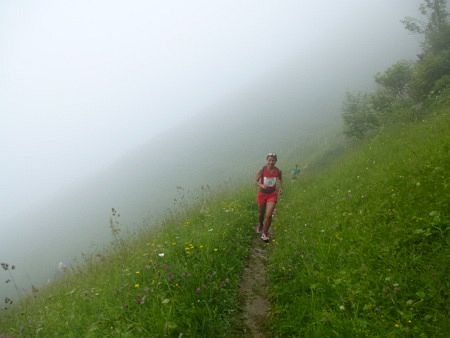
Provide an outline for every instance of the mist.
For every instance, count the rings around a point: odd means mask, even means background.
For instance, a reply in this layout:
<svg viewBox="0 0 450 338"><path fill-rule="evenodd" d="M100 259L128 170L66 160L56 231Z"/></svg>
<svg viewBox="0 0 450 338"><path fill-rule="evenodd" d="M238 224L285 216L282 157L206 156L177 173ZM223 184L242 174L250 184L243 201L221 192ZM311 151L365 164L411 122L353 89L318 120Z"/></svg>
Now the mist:
<svg viewBox="0 0 450 338"><path fill-rule="evenodd" d="M0 209L0 261L17 265L16 273L23 289L53 278L59 261L71 262L83 253L99 250L112 240L109 224L112 208L119 209L123 229L135 229L158 221L173 206L181 187L191 199L203 184L220 190L249 182L269 151L278 151L282 167L283 157L318 135L327 126L339 123L340 107L344 93L349 90L365 90L373 86L373 75L401 58L413 59L418 51L419 39L404 30L400 21L404 16L417 16L418 1L379 1L368 4L352 1L314 3L301 1L239 1L214 2L200 1L135 1L129 2L107 1L64 3L56 1L25 2L5 1L0 4L0 148L2 154ZM0 292L12 292L3 285Z"/></svg>

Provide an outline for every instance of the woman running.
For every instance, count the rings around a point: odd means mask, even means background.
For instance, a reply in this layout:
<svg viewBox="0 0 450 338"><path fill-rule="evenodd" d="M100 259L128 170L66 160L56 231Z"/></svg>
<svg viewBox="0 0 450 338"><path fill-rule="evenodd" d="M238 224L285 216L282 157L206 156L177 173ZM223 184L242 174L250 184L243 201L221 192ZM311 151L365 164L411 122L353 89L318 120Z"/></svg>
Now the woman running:
<svg viewBox="0 0 450 338"><path fill-rule="evenodd" d="M282 172L275 165L277 161L277 155L274 153L268 153L266 157L267 163L263 168L259 170L256 176L256 183L258 187L257 200L259 216L259 221L256 227L256 232L261 234L261 239L267 243L269 240L269 229L271 225L272 217L277 201L278 195L282 193L281 184L282 186Z"/></svg>

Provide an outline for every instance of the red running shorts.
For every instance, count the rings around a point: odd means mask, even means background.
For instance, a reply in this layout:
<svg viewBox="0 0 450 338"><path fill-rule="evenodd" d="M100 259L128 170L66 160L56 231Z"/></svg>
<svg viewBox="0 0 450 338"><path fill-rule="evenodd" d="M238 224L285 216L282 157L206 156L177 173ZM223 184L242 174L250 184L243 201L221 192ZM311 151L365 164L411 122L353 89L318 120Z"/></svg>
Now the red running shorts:
<svg viewBox="0 0 450 338"><path fill-rule="evenodd" d="M275 191L271 193L267 193L259 192L257 194L257 198L256 198L258 206L259 205L263 205L267 203L277 203L278 193L279 192Z"/></svg>

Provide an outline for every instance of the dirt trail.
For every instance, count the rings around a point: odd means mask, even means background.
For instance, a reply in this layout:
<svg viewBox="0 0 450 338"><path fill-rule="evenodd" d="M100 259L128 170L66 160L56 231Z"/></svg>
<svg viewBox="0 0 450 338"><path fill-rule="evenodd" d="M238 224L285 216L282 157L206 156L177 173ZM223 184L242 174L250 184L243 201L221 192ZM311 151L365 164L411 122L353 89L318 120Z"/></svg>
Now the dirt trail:
<svg viewBox="0 0 450 338"><path fill-rule="evenodd" d="M265 338L264 329L264 323L270 311L270 304L268 300L267 291L266 266L267 244L263 242L258 238L254 238L248 264L244 272L240 287L241 296L243 300L243 320L246 327L246 332L250 337L259 338Z"/></svg>

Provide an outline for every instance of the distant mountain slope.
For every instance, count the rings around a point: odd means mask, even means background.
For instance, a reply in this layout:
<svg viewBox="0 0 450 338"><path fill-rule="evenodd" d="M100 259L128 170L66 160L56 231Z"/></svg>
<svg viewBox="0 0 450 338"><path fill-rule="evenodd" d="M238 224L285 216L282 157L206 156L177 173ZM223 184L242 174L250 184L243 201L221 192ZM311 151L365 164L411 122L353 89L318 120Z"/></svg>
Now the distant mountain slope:
<svg viewBox="0 0 450 338"><path fill-rule="evenodd" d="M69 190L40 209L10 223L15 230L5 234L0 251L2 261L14 263L17 267L16 275L24 288L29 289L32 283L38 283L53 277L58 261L70 262L82 252L91 251L111 241L109 219L112 207L120 211L122 227L132 229L141 226L146 218L146 224L154 222L169 209L173 207L173 199L181 196L180 186L187 198L191 198L202 184L228 189L240 183L253 181L254 172L264 161L264 154L269 151L280 152L280 166L292 150L328 132L329 128L338 125L341 93L337 80L319 79L312 85L300 69L289 68L289 72L266 79L256 86L218 103L202 112L193 120L152 139L148 143L123 157L115 165Z"/></svg>

